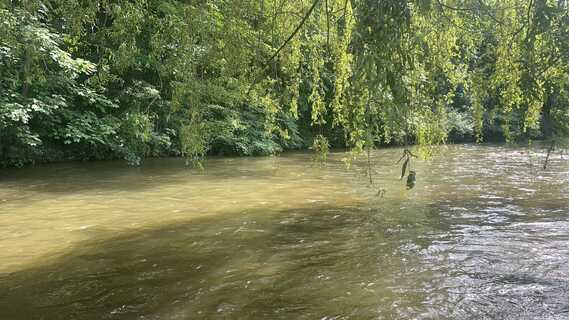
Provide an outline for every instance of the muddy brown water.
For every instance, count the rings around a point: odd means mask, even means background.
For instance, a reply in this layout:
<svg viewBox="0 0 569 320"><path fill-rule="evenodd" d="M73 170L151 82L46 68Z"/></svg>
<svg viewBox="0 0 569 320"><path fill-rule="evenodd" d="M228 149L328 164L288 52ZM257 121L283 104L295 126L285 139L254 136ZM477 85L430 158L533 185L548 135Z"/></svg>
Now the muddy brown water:
<svg viewBox="0 0 569 320"><path fill-rule="evenodd" d="M569 319L569 160L555 155L547 171L540 168L544 151L500 146L459 145L443 147L434 159L413 162L418 177L416 187L408 191L399 179L400 168L394 164L401 154L401 149L385 149L373 153L374 185L370 187L364 161L355 161L349 170L342 161L348 154L334 152L325 166L314 165L308 153L287 154L276 157L211 159L206 162L204 171L189 169L178 159L149 160L140 168L127 167L123 162L70 163L0 171L0 319L346 319ZM383 197L375 196L380 188L386 189Z"/></svg>

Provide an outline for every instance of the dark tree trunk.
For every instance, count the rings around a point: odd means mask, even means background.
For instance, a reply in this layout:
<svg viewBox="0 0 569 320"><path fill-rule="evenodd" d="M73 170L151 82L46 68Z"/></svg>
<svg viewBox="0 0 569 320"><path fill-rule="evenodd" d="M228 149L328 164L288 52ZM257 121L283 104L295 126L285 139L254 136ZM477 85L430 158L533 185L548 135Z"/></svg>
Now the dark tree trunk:
<svg viewBox="0 0 569 320"><path fill-rule="evenodd" d="M542 111L542 133L544 138L548 139L552 137L554 132L553 123L551 115L551 111L552 107L555 102L554 94L553 92L549 92L549 93L544 104Z"/></svg>

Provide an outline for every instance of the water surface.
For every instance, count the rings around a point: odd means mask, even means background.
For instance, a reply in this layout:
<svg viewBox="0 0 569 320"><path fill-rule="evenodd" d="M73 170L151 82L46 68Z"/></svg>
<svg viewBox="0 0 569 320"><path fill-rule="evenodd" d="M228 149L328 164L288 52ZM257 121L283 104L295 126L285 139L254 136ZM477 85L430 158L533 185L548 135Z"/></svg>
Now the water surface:
<svg viewBox="0 0 569 320"><path fill-rule="evenodd" d="M556 155L546 171L539 167L544 154L507 146L445 146L433 160L413 162L418 178L416 187L408 191L398 178L400 149L379 150L373 154L374 185L370 187L363 161L356 161L348 171L343 163L344 153L333 153L325 166L314 165L309 154L289 154L278 157L208 160L205 171L187 169L179 159L150 160L142 168L130 168L119 162L59 164L26 169L0 171L0 319L423 319L569 319L569 162ZM379 189L386 189L383 197L376 196Z"/></svg>

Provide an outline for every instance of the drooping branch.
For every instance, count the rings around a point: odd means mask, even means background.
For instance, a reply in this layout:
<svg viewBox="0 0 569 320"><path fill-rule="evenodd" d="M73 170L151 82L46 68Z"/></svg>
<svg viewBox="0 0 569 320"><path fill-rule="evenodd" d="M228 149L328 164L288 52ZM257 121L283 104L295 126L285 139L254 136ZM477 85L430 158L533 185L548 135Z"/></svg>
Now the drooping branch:
<svg viewBox="0 0 569 320"><path fill-rule="evenodd" d="M326 19L327 27L327 48L329 52L330 50L330 18L329 13L328 0L325 0Z"/></svg>
<svg viewBox="0 0 569 320"><path fill-rule="evenodd" d="M272 56L266 61L265 66L262 70L263 72L278 55L296 35L300 30L310 16L320 0L314 0L314 1L309 9L295 29L290 35L282 44ZM258 82L260 77L258 75L251 84L248 90L248 94L254 86Z"/></svg>
<svg viewBox="0 0 569 320"><path fill-rule="evenodd" d="M268 59L267 64L269 64L286 46L295 36L300 30L313 11L316 6L320 0L315 0L301 21L296 28L291 34L283 43L272 56Z"/></svg>
<svg viewBox="0 0 569 320"><path fill-rule="evenodd" d="M549 146L545 161L544 162L543 169L546 170L549 162L551 153L554 151L555 144L555 140L552 140L550 146Z"/></svg>

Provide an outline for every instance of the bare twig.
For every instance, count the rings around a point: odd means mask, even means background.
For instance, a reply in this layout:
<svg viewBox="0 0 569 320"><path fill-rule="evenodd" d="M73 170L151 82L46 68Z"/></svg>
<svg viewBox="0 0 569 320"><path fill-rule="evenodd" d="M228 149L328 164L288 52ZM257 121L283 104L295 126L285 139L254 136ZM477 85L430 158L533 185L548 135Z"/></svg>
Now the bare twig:
<svg viewBox="0 0 569 320"><path fill-rule="evenodd" d="M547 155L544 163L543 168L545 171L547 168L547 167L550 157L551 154L554 150L555 140L552 140L550 145L548 149Z"/></svg>

